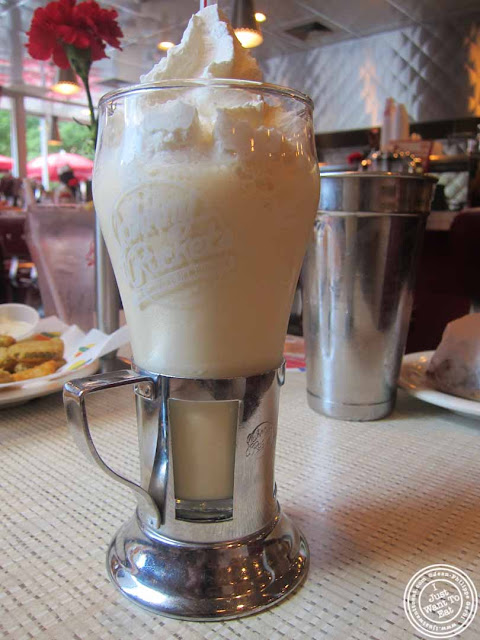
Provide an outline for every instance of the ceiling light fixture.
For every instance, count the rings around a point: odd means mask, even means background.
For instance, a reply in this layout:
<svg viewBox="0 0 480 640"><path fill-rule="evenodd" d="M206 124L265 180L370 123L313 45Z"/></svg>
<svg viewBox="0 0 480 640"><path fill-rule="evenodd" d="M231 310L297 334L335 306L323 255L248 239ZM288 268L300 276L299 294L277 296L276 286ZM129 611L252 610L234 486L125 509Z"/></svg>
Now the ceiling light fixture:
<svg viewBox="0 0 480 640"><path fill-rule="evenodd" d="M263 41L263 37L255 17L255 10L253 0L235 0L232 15L232 25L236 35L244 48L252 48L260 45Z"/></svg>
<svg viewBox="0 0 480 640"><path fill-rule="evenodd" d="M58 122L58 116L52 116L50 130L50 134L48 142L48 145L55 146L61 146L62 142L59 131Z"/></svg>
<svg viewBox="0 0 480 640"><path fill-rule="evenodd" d="M162 41L158 43L157 47L158 49L163 51L167 51L176 45L173 42L169 41Z"/></svg>
<svg viewBox="0 0 480 640"><path fill-rule="evenodd" d="M264 13L260 12L256 12L255 14L255 18L258 24L266 21L267 17Z"/></svg>
<svg viewBox="0 0 480 640"><path fill-rule="evenodd" d="M58 71L56 83L51 87L54 92L67 96L77 94L81 89L77 79L75 72L70 68L67 69L59 69Z"/></svg>

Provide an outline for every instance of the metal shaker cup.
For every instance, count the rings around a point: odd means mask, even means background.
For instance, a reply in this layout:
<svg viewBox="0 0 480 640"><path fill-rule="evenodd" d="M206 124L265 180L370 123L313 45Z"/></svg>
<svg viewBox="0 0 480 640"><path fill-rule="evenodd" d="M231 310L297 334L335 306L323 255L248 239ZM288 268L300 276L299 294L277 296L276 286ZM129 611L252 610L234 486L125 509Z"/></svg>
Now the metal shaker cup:
<svg viewBox="0 0 480 640"><path fill-rule="evenodd" d="M340 172L322 175L320 203L313 234L302 272L303 320L306 349L308 403L313 410L335 418L347 420L375 420L388 415L394 407L398 377L411 315L416 268L436 178L430 176L380 172Z"/></svg>

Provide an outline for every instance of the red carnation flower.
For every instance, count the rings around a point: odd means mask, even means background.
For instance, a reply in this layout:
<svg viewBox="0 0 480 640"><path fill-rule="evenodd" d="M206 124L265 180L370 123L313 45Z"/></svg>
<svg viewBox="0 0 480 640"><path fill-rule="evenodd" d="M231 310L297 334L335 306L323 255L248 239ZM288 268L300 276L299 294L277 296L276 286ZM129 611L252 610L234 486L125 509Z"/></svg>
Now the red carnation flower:
<svg viewBox="0 0 480 640"><path fill-rule="evenodd" d="M94 145L96 144L98 122L96 118L89 85L89 73L92 62L107 57L105 51L107 44L121 50L120 41L124 35L117 21L118 14L116 10L101 8L95 0L85 0L77 5L77 0L54 0L44 7L35 9L28 35L27 49L32 58L42 60L52 59L57 66L65 69L72 68L82 80L86 91L90 114L90 128Z"/></svg>
<svg viewBox="0 0 480 640"><path fill-rule="evenodd" d="M77 5L75 0L59 0L51 2L44 8L37 8L34 13L28 37L27 47L30 55L35 59L46 60L53 58L54 63L61 68L66 68L70 66L65 47L72 47L85 52L89 49L91 62L107 57L105 51L106 43L120 50L120 39L124 35L117 21L118 13L114 10L102 9L95 0L88 0Z"/></svg>
<svg viewBox="0 0 480 640"><path fill-rule="evenodd" d="M118 12L113 9L103 9L93 0L86 0L76 7L77 13L84 21L100 40L116 48L120 48L120 40L123 36L123 33L117 22Z"/></svg>

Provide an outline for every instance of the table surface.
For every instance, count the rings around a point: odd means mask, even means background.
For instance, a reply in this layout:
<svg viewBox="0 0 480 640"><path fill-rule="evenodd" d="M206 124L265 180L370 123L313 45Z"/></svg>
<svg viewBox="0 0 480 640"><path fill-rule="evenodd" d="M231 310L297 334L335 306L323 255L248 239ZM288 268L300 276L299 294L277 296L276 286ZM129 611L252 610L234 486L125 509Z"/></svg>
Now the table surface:
<svg viewBox="0 0 480 640"><path fill-rule="evenodd" d="M0 527L2 575L0 593L0 638L20 640L36 638L90 640L235 638L373 640L419 639L403 612L403 592L411 576L427 565L446 562L466 571L480 589L480 423L400 394L394 414L381 422L351 423L331 420L313 413L306 405L304 373L291 373L282 392L276 466L278 494L283 509L299 523L311 546L311 568L303 588L277 606L258 615L234 621L202 623L182 622L153 615L128 602L110 585L105 572L105 551L118 526L130 517L136 503L130 491L106 476L77 450L67 430L60 394L38 399L23 406L0 411L0 482L3 488ZM92 430L100 452L117 468L132 476L137 470L133 393L126 389L93 396L90 403ZM480 614L461 636L462 640L480 637Z"/></svg>

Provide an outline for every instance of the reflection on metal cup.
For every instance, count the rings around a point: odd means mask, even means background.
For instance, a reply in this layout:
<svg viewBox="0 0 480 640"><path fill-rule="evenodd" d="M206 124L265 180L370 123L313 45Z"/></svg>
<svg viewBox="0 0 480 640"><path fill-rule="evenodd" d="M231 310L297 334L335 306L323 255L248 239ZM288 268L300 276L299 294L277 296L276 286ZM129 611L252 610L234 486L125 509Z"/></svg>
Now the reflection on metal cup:
<svg viewBox="0 0 480 640"><path fill-rule="evenodd" d="M335 418L347 420L375 420L388 415L394 407L398 377L411 315L415 274L435 179L430 176L369 172L365 173L345 172L322 175L320 204L302 275L307 372L307 394L310 407L314 410Z"/></svg>

